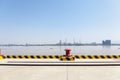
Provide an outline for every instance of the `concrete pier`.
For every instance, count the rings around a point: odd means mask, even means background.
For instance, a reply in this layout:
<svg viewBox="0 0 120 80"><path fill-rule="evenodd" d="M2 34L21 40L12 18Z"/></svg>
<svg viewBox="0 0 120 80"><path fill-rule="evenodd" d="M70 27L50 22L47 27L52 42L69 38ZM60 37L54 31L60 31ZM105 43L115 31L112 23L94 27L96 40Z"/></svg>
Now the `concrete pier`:
<svg viewBox="0 0 120 80"><path fill-rule="evenodd" d="M4 58L6 59L1 58L0 65L0 80L120 80L120 61L118 57L118 59L110 57L112 58L108 59L105 56L105 59L87 59L87 56L86 59L76 59L73 61L62 61L58 59L25 59L27 58L19 59L15 59L11 57L12 58Z"/></svg>
<svg viewBox="0 0 120 80"><path fill-rule="evenodd" d="M0 66L0 80L120 80L120 66Z"/></svg>

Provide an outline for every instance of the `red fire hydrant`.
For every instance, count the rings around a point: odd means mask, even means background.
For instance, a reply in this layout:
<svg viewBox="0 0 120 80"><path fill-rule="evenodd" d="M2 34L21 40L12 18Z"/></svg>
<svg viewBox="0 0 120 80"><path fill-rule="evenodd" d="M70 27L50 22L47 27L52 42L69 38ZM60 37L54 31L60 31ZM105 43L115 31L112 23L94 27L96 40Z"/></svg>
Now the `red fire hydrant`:
<svg viewBox="0 0 120 80"><path fill-rule="evenodd" d="M71 55L70 54L71 49L65 49L66 53L66 55L67 57Z"/></svg>

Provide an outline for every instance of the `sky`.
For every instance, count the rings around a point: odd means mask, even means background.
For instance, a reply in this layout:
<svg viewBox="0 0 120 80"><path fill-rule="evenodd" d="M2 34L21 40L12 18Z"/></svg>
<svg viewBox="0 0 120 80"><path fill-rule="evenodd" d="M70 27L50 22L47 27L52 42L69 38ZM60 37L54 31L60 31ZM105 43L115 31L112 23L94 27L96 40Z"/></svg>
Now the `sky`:
<svg viewBox="0 0 120 80"><path fill-rule="evenodd" d="M72 43L73 41L85 43L96 42L101 43L103 39L104 40L110 39L113 42L120 42L120 0L0 0L0 44L12 43L17 44L31 43L35 44L48 43L56 43L62 40L62 42L70 42Z"/></svg>

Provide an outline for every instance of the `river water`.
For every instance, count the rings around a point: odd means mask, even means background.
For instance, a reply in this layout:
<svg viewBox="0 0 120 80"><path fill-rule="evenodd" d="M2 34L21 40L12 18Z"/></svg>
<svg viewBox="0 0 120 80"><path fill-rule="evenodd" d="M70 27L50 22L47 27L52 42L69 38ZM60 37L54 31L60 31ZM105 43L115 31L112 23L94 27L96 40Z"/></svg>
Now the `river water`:
<svg viewBox="0 0 120 80"><path fill-rule="evenodd" d="M116 54L120 54L120 46L10 46L12 47L4 46L0 46L1 52L2 54L6 55L10 54L8 55L35 55L33 54L38 55L61 55L65 54L65 53L64 49L69 48L71 49L71 54L76 54L91 55L98 55L111 54L109 55Z"/></svg>

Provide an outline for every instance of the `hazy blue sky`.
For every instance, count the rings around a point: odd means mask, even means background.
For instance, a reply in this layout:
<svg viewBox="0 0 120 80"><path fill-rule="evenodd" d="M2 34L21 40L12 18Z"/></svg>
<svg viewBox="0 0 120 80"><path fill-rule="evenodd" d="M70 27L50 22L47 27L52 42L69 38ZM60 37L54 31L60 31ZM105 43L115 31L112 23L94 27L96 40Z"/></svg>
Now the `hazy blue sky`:
<svg viewBox="0 0 120 80"><path fill-rule="evenodd" d="M120 0L0 0L0 43L50 43L55 43L59 41L60 40L64 41L67 40L67 42L73 42L73 38L75 41L88 42L101 42L101 41L106 39L110 39L115 42L120 42Z"/></svg>

